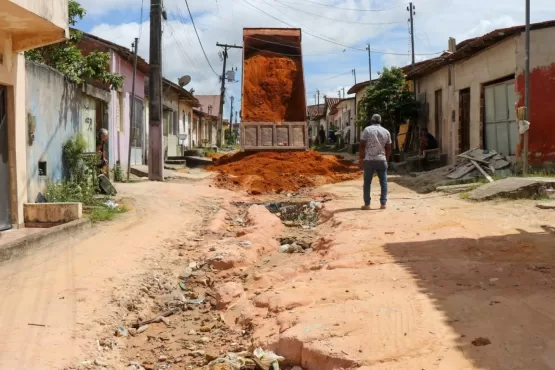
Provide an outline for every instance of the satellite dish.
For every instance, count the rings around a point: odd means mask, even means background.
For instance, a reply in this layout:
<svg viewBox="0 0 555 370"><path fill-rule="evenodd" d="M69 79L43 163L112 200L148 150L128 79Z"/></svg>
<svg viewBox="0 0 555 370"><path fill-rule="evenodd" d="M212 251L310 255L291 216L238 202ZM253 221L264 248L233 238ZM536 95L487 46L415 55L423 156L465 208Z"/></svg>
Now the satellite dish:
<svg viewBox="0 0 555 370"><path fill-rule="evenodd" d="M180 77L178 80L179 85L182 87L186 86L191 80L191 76L187 75Z"/></svg>

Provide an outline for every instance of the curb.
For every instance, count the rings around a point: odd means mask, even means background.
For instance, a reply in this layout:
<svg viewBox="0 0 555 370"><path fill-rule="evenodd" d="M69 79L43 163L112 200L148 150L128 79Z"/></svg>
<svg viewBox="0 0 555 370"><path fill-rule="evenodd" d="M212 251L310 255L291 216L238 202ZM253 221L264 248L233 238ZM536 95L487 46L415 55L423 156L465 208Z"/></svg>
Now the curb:
<svg viewBox="0 0 555 370"><path fill-rule="evenodd" d="M45 229L41 232L23 237L7 244L0 248L0 262L8 261L25 255L33 250L38 249L67 236L67 234L89 229L91 226L91 221L87 218L82 218L71 222Z"/></svg>

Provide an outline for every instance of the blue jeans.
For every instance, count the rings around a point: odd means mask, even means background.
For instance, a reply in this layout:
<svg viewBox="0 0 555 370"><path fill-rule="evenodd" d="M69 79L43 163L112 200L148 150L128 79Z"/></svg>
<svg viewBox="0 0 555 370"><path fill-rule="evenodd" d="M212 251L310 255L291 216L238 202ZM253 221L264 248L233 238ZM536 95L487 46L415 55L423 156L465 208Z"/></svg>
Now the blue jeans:
<svg viewBox="0 0 555 370"><path fill-rule="evenodd" d="M379 179L381 190L380 205L386 205L387 201L387 193L388 189L387 184L387 161L369 161L365 160L363 164L364 174L363 190L364 204L369 207L371 199L371 184L374 172L375 171Z"/></svg>

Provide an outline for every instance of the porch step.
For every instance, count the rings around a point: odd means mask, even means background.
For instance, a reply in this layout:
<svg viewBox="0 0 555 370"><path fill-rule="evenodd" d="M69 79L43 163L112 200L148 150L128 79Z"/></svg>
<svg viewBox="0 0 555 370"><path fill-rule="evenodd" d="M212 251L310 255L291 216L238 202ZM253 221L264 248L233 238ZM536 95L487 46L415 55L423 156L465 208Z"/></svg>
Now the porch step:
<svg viewBox="0 0 555 370"><path fill-rule="evenodd" d="M184 160L187 159L183 156L168 156L166 160Z"/></svg>
<svg viewBox="0 0 555 370"><path fill-rule="evenodd" d="M168 158L165 162L165 164L174 165L181 165L185 166L186 164L186 160L184 159L170 159Z"/></svg>

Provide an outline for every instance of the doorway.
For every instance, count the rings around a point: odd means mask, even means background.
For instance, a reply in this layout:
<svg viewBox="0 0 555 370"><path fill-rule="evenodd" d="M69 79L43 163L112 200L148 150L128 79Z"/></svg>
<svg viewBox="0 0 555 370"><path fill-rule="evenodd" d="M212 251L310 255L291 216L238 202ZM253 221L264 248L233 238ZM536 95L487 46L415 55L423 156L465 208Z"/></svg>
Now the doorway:
<svg viewBox="0 0 555 370"><path fill-rule="evenodd" d="M0 231L12 228L11 227L10 206L10 185L9 162L8 158L9 154L8 147L8 134L7 99L7 87L0 85Z"/></svg>
<svg viewBox="0 0 555 370"><path fill-rule="evenodd" d="M460 91L460 95L459 99L460 105L460 116L459 139L459 147L460 153L470 150L470 89L465 89Z"/></svg>
<svg viewBox="0 0 555 370"><path fill-rule="evenodd" d="M515 86L514 78L503 82L490 85L484 87L485 105L485 148L489 150L494 150L500 153L508 156L512 156L516 154L516 148L519 138L518 129L514 105L516 101Z"/></svg>
<svg viewBox="0 0 555 370"><path fill-rule="evenodd" d="M435 136L438 143L438 146L441 152L442 144L442 131L441 127L442 123L442 90L440 89L435 92L435 118Z"/></svg>
<svg viewBox="0 0 555 370"><path fill-rule="evenodd" d="M135 98L134 111L134 122L132 127L130 131L131 136L131 165L141 165L143 162L143 149L142 151L143 143L144 119L144 104L142 100Z"/></svg>

